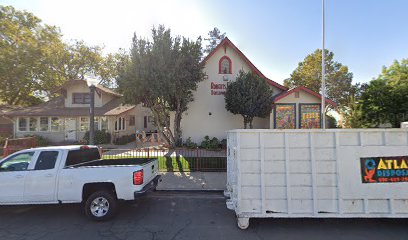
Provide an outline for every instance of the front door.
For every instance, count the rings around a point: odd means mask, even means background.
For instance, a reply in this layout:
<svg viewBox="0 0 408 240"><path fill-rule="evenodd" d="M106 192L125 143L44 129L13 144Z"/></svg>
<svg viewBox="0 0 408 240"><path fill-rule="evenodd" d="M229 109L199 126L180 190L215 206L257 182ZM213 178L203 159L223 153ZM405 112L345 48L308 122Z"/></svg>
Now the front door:
<svg viewBox="0 0 408 240"><path fill-rule="evenodd" d="M24 195L24 200L27 202L53 202L57 201L55 192L56 188L57 171L58 167L56 163L61 162L57 160L61 157L60 151L53 151L41 151L39 154L35 163L34 169L28 172L26 177Z"/></svg>
<svg viewBox="0 0 408 240"><path fill-rule="evenodd" d="M0 163L0 190L1 188L0 197L0 203L21 203L25 201L23 197L24 193L24 189L26 177L28 173L28 168L33 158L34 152L26 152L10 156Z"/></svg>
<svg viewBox="0 0 408 240"><path fill-rule="evenodd" d="M66 119L65 120L65 140L68 141L76 141L76 119L74 118L68 118Z"/></svg>

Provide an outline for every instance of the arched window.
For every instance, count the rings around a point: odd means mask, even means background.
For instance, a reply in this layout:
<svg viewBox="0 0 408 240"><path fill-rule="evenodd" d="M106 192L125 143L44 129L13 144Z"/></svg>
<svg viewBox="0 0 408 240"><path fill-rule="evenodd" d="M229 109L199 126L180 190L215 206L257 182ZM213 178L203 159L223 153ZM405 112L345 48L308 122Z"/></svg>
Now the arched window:
<svg viewBox="0 0 408 240"><path fill-rule="evenodd" d="M219 74L231 74L232 72L232 63L230 58L226 56L223 56L219 61Z"/></svg>

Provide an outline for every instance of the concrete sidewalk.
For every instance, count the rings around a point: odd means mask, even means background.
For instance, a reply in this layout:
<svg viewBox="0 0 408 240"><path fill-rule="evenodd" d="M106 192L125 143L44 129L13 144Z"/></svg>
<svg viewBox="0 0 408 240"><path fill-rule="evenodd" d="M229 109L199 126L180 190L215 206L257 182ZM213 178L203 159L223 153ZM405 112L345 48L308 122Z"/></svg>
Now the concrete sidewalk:
<svg viewBox="0 0 408 240"><path fill-rule="evenodd" d="M161 172L162 177L162 181L157 185L157 190L205 190L211 191L216 190L225 190L226 186L227 172Z"/></svg>

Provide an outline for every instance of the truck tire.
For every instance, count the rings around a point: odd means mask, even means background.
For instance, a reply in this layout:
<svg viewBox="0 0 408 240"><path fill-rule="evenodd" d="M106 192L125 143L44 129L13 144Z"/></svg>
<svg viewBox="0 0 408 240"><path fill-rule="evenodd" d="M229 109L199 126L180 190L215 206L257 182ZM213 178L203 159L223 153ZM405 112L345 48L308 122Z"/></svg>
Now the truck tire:
<svg viewBox="0 0 408 240"><path fill-rule="evenodd" d="M87 199L85 203L85 213L87 217L95 221L103 221L111 219L117 212L118 202L114 194L107 191L97 191L90 195Z"/></svg>

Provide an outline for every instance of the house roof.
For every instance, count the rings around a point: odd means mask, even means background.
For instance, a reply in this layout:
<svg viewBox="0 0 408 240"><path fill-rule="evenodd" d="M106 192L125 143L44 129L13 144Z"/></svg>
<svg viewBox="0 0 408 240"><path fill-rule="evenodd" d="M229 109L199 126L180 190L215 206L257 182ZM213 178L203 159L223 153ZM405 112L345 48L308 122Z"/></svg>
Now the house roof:
<svg viewBox="0 0 408 240"><path fill-rule="evenodd" d="M135 108L135 106L133 105L122 105L122 104L104 113L104 116L114 116L122 114Z"/></svg>
<svg viewBox="0 0 408 240"><path fill-rule="evenodd" d="M97 92L98 90L107 94L112 95L118 97L122 97L122 95L118 93L111 89L105 87L99 84L96 85ZM80 83L81 84L85 84L86 86L86 80L76 79L78 80L70 80L64 83L59 89L59 90L64 89L72 85Z"/></svg>
<svg viewBox="0 0 408 240"><path fill-rule="evenodd" d="M17 110L22 109L22 107L13 105L4 104L0 104L0 116L3 115L8 112Z"/></svg>
<svg viewBox="0 0 408 240"><path fill-rule="evenodd" d="M310 89L303 86L299 86L286 91L279 94L274 97L274 102L276 102L288 96L293 93L301 91L303 91L320 99L322 99L322 95L318 93L313 91ZM335 107L337 104L333 101L328 98L325 99L326 103L327 103Z"/></svg>
<svg viewBox="0 0 408 240"><path fill-rule="evenodd" d="M268 78L258 70L255 66L238 48L226 37L218 44L218 46L205 57L202 62L205 63L213 56L215 52L216 52L221 48L225 46L229 46L237 52L237 53L244 61L254 73L261 77L265 79L268 84L284 91L289 90L286 87Z"/></svg>
<svg viewBox="0 0 408 240"><path fill-rule="evenodd" d="M87 116L89 115L89 107L64 107L64 97L60 96L52 99L45 103L30 107L26 107L26 108L8 112L3 115L14 117L12 116L64 116L68 117ZM116 98L101 107L95 107L95 116L115 116L126 112L136 107L133 105L123 105L120 98Z"/></svg>

